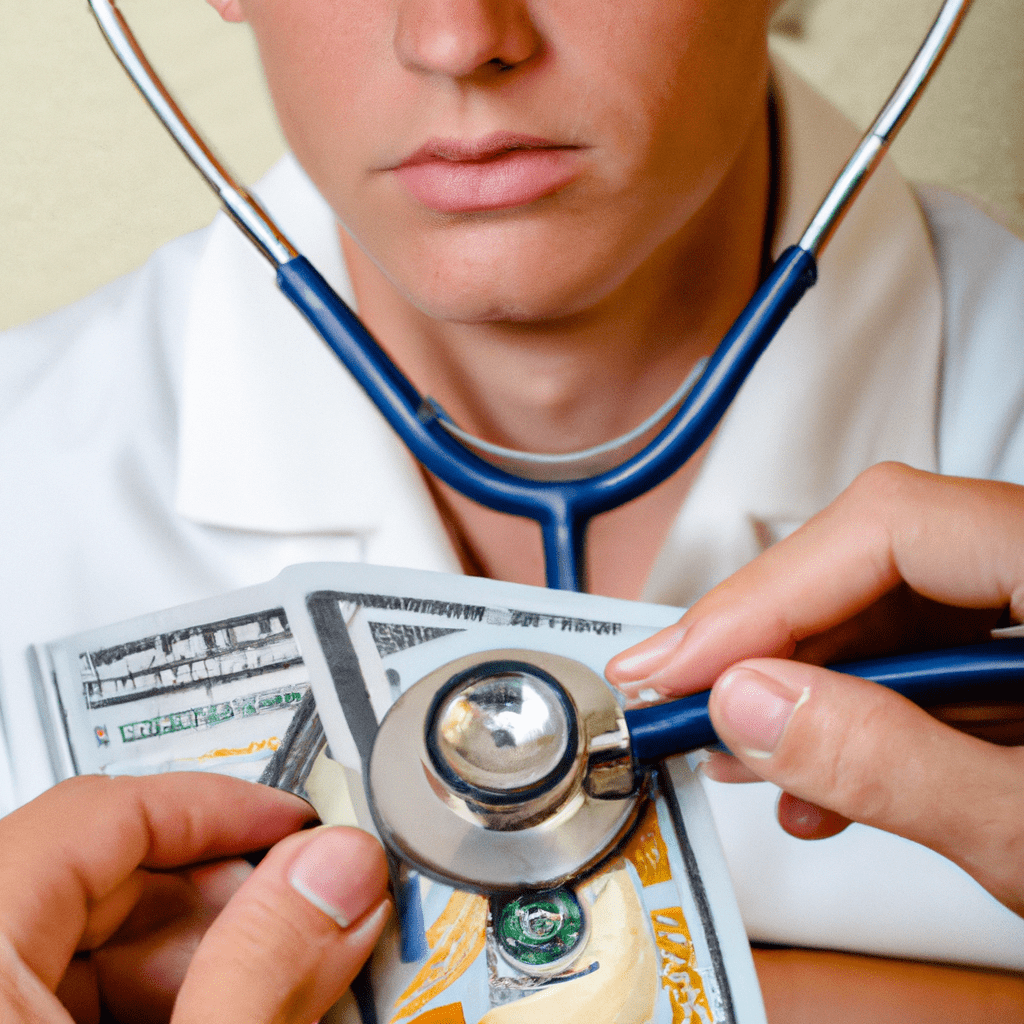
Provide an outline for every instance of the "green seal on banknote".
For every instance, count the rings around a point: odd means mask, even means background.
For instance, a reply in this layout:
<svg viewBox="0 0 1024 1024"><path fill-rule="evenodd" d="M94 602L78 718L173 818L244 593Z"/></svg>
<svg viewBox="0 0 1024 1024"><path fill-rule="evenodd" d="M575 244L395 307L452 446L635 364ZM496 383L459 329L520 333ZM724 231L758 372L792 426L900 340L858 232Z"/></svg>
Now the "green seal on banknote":
<svg viewBox="0 0 1024 1024"><path fill-rule="evenodd" d="M582 948L586 930L586 918L577 896L566 887L542 892L530 892L499 903L492 910L495 936L502 953L511 964L530 973L540 972L547 973L567 965Z"/></svg>

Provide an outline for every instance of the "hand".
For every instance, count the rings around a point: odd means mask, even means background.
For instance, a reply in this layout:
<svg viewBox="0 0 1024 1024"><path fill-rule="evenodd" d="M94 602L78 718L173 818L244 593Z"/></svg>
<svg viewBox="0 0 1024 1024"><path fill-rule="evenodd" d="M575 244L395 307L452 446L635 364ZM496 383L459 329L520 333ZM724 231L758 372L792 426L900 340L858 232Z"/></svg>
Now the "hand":
<svg viewBox="0 0 1024 1024"><path fill-rule="evenodd" d="M316 817L307 804L290 794L210 773L181 773L141 778L88 776L64 782L0 821L0 1020L54 1022L167 1020L173 1003L173 1022L312 1022L340 997L372 949L389 913L384 855L372 837L355 829L324 828L295 832ZM255 870L233 857L273 846Z"/></svg>
<svg viewBox="0 0 1024 1024"><path fill-rule="evenodd" d="M607 667L608 678L629 694L650 688L669 698L711 686L710 711L717 733L738 759L715 753L704 770L719 781L770 780L785 790L779 806L780 823L795 835L813 839L836 833L851 819L891 831L931 847L962 866L1011 909L1024 914L1024 747L1003 748L957 732L886 688L786 658L820 661L890 649L899 635L916 647L944 646L981 637L1007 612L1013 621L1024 621L1024 489L1007 484L939 477L891 464L869 469L827 509L702 598L674 625L618 657ZM932 612L938 612L944 641L934 637ZM882 632L885 642L862 644ZM952 617L951 609L966 609L966 616Z"/></svg>

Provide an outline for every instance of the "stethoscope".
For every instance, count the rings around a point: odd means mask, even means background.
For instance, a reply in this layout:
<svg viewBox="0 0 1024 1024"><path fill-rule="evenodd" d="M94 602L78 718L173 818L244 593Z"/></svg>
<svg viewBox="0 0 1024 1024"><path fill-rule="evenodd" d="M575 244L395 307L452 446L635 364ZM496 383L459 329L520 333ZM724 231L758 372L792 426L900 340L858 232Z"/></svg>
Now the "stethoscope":
<svg viewBox="0 0 1024 1024"><path fill-rule="evenodd" d="M624 712L602 679L576 661L536 652L510 651L479 654L436 670L407 691L382 722L368 769L370 803L379 832L395 852L427 873L469 888L492 892L554 887L599 862L632 826L646 783L645 768L669 755L716 742L704 695ZM883 157L951 42L971 0L946 0L916 56L797 242L784 251L715 352L653 416L621 439L567 456L537 456L492 446L461 431L431 399L420 395L340 298L251 196L226 172L158 79L113 0L88 0L105 37L153 110L220 198L227 212L275 269L278 286L346 366L417 459L435 476L484 506L535 520L541 527L548 587L582 590L585 534L591 518L636 498L673 474L710 436L757 360L817 275L817 262L851 204ZM948 652L841 666L846 671L889 685L920 703L948 700L965 685L995 685L1022 677L1024 641L1004 640ZM658 435L616 465L606 468L608 457L632 449L669 415Z"/></svg>
<svg viewBox="0 0 1024 1024"><path fill-rule="evenodd" d="M608 444L567 456L538 456L500 448L476 439L456 427L430 397L421 396L315 268L300 254L266 212L233 180L190 124L154 72L113 0L88 0L110 46L162 122L216 193L231 217L275 269L279 288L339 357L423 467L450 486L486 507L535 520L542 530L547 586L558 589L583 590L584 538L590 520L647 492L676 471L708 439L756 362L805 291L816 282L818 260L849 207L883 157L941 59L967 11L971 0L947 0L909 68L823 201L797 244L785 250L707 363L656 413L632 432ZM655 438L619 464L587 476L588 467L644 436L678 404L676 411ZM514 473L482 457L480 453L529 471Z"/></svg>
<svg viewBox="0 0 1024 1024"><path fill-rule="evenodd" d="M402 694L380 724L366 767L368 801L378 833L396 854L429 875L466 888L495 893L557 887L602 862L633 825L649 781L649 770L668 757L718 743L709 717L707 692L624 711L605 681L590 668L575 659L537 650L491 650L467 655L431 671ZM833 669L883 684L924 706L956 701L966 685L981 700L1024 676L1024 638L1011 638L945 651L832 665Z"/></svg>

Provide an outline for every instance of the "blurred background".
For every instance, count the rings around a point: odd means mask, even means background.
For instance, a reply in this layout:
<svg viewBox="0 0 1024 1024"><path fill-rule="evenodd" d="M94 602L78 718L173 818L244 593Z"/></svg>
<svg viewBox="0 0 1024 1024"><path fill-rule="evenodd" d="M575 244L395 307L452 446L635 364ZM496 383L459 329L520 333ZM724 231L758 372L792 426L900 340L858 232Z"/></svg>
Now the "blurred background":
<svg viewBox="0 0 1024 1024"><path fill-rule="evenodd" d="M142 101L104 43L84 0L0 0L0 122L5 137L0 155L0 329L30 320L77 298L142 262L159 244L210 221L217 203ZM976 0L962 33L893 151L909 178L939 184L972 195L984 209L1024 237L1024 16L1023 0ZM247 28L223 23L203 0L121 0L120 6L179 101L243 183L256 180L283 151ZM938 0L788 0L779 11L772 40L778 52L858 124L866 127L917 47L940 4Z"/></svg>

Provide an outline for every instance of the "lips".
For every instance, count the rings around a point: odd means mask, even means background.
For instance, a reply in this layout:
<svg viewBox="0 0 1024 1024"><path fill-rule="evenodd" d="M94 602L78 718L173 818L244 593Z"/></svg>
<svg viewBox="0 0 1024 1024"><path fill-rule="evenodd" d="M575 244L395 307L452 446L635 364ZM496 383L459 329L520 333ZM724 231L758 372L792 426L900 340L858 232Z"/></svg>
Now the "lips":
<svg viewBox="0 0 1024 1024"><path fill-rule="evenodd" d="M530 203L555 193L575 179L581 171L578 147L557 144L545 139L510 133L497 133L479 140L432 139L393 169L415 200L438 213L454 214L506 209Z"/></svg>

